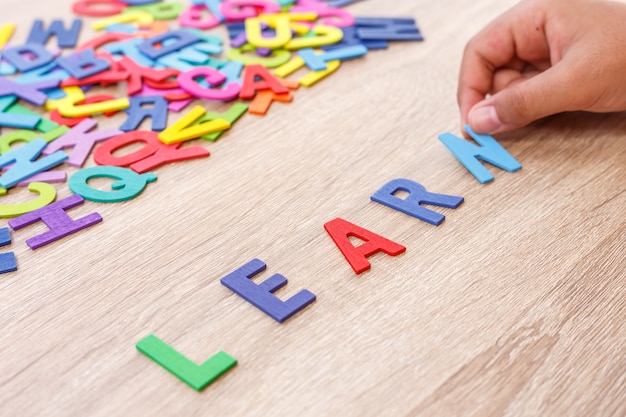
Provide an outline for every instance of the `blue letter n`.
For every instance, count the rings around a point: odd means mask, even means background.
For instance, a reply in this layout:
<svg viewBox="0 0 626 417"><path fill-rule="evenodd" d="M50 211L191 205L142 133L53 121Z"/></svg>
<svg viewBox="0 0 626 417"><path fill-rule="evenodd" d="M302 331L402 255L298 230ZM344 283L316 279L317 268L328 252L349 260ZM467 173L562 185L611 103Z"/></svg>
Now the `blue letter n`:
<svg viewBox="0 0 626 417"><path fill-rule="evenodd" d="M465 128L470 135L480 146L477 146L468 141L458 137L450 133L444 133L439 135L439 139L470 172L477 178L479 182L484 184L493 180L493 175L477 160L479 158L497 167L509 172L514 172L521 169L521 164L513 157L491 136L477 134L467 125Z"/></svg>

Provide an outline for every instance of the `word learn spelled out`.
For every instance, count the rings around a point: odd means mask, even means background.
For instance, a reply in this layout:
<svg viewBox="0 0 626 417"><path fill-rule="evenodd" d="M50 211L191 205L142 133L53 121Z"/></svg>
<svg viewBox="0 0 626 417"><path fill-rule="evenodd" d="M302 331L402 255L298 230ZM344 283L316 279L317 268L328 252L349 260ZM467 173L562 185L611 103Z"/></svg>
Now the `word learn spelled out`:
<svg viewBox="0 0 626 417"><path fill-rule="evenodd" d="M97 211L80 218L72 218L67 211L87 202L114 203L136 198L159 177L152 171L163 165L211 156L202 141L215 142L246 113L265 116L274 102L289 103L296 99L299 86L311 87L339 69L343 61L363 57L371 50L386 49L390 41L422 41L422 36L413 18L379 17L355 17L345 8L356 0L225 0L192 0L189 5L179 1L137 0L77 0L72 7L74 14L88 18L97 36L78 44L85 22L79 17L70 22L34 20L25 43L13 40L14 24L0 25L0 127L11 129L0 137L0 195L6 195L13 187L26 187L37 196L28 202L0 205L0 217L8 218L8 225L16 232L40 221L50 229L25 241L33 251L104 221ZM287 284L287 278L277 273L257 284L251 279L266 269L266 263L254 258L220 279L222 284L281 324L314 302L317 296L304 288L285 301L272 294ZM432 192L411 179L396 179L383 185L370 200L439 227L446 217L424 205L456 209L464 201L463 197ZM136 348L196 390L201 390L238 363L226 352L218 352L199 366L152 334L137 342ZM371 268L368 258L379 251L394 257L407 249L402 245L339 217L324 224L324 229L357 275ZM465 128L477 144L447 132L439 136L442 143L482 184L494 179L479 159L512 173L521 168L520 164L491 137L477 134ZM97 116L110 117L123 111L127 117L117 129L98 129ZM14 252L0 253L0 273L17 270ZM72 195L58 201L54 183L67 182ZM211 102L233 102L224 114L206 110ZM209 30L225 23L229 36L228 45ZM112 180L109 191L96 188L89 183L97 177ZM106 87L123 85L125 97L106 94ZM0 246L12 243L8 228L1 228ZM169 113L185 112L175 123L167 124ZM305 68L306 74L295 80L287 78ZM70 176L63 168L64 164L77 169ZM118 151L132 146L134 150L123 155ZM96 166L84 166L91 155ZM358 238L362 243L356 247L349 238ZM139 130L142 123L149 123L150 130Z"/></svg>

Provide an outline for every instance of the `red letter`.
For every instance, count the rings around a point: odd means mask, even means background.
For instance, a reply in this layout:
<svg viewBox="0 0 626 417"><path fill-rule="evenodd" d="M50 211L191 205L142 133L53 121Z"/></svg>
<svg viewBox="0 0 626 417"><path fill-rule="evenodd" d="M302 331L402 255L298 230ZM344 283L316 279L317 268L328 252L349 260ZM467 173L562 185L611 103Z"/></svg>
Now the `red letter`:
<svg viewBox="0 0 626 417"><path fill-rule="evenodd" d="M366 258L380 251L381 251L391 256L395 256L406 251L405 247L383 237L340 218L337 218L325 224L324 227L355 272L359 274L369 269L371 265ZM366 242L356 247L353 246L349 239L350 235Z"/></svg>
<svg viewBox="0 0 626 417"><path fill-rule="evenodd" d="M257 64L255 65L250 65L245 67L243 80L241 90L239 94L240 99L252 99L258 90L271 90L277 94L285 94L289 92L288 88L285 86L262 65Z"/></svg>
<svg viewBox="0 0 626 417"><path fill-rule="evenodd" d="M131 169L140 174L170 162L177 162L189 159L203 157L207 157L211 154L201 146L191 146L180 149L182 143L171 145L164 145L158 138L158 132L148 131L131 131L109 139L100 145L94 152L94 160L97 164L123 167L130 166ZM114 155L115 151L131 144L142 142L146 145L130 153L119 156Z"/></svg>

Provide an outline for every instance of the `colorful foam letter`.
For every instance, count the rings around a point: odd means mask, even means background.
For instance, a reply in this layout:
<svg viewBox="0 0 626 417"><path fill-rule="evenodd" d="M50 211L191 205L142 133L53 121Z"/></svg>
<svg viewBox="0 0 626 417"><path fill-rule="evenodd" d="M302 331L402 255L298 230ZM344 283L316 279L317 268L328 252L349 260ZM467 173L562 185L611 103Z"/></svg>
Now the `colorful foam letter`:
<svg viewBox="0 0 626 417"><path fill-rule="evenodd" d="M277 94L285 94L289 92L288 88L285 86L263 66L258 64L247 66L244 70L243 84L239 96L242 99L252 99L255 95L257 91L264 90L271 90Z"/></svg>
<svg viewBox="0 0 626 417"><path fill-rule="evenodd" d="M24 115L39 118L39 122L34 127L42 137L44 137L48 142L63 134L66 129L63 127L45 117L41 116L37 113L19 104L16 103L11 105L6 109L6 113L16 116Z"/></svg>
<svg viewBox="0 0 626 417"><path fill-rule="evenodd" d="M293 50L307 48L314 48L334 44L340 42L343 37L343 31L340 29L335 27L322 25L317 25L313 27L312 32L318 36L311 36L301 37L293 39L285 45L285 49L289 50Z"/></svg>
<svg viewBox="0 0 626 417"><path fill-rule="evenodd" d="M406 179L395 179L388 183L373 195L371 196L371 200L387 206L424 221L436 226L438 226L444 221L445 216L425 208L420 204L426 204L449 208L456 208L464 201L463 197L432 193L428 192L422 185L413 181ZM399 191L403 191L410 194L404 199L395 196Z"/></svg>
<svg viewBox="0 0 626 417"><path fill-rule="evenodd" d="M13 272L17 270L17 265L16 258L14 252L7 252L5 253L0 253L0 274L4 273Z"/></svg>
<svg viewBox="0 0 626 417"><path fill-rule="evenodd" d="M122 110L130 106L130 102L128 98L120 98L96 103L79 105L65 103L58 108L59 113L63 116L72 118L79 117L88 116L99 113L105 113L113 111Z"/></svg>
<svg viewBox="0 0 626 417"><path fill-rule="evenodd" d="M178 18L180 26L201 29L209 29L219 25L221 22L219 18L211 12L207 18L203 20L202 17L203 10L209 10L203 5L191 5L188 9L180 14Z"/></svg>
<svg viewBox="0 0 626 417"><path fill-rule="evenodd" d="M12 252L7 252L5 253L0 253L0 274L11 272L17 271L17 266L15 254ZM0 228L0 246L5 246L11 244L11 239L10 230L7 228Z"/></svg>
<svg viewBox="0 0 626 417"><path fill-rule="evenodd" d="M158 70L151 68L139 65L129 58L125 56L118 62L129 74L127 86L127 94L132 95L136 94L141 90L143 81L145 79L156 81L163 81L170 77L178 75L179 71L171 69Z"/></svg>
<svg viewBox="0 0 626 417"><path fill-rule="evenodd" d="M0 168L14 163L0 178L0 187L9 188L39 172L47 170L64 162L69 156L63 152L59 151L45 157L35 160L41 153L48 143L43 138L38 138L0 156Z"/></svg>
<svg viewBox="0 0 626 417"><path fill-rule="evenodd" d="M508 172L514 172L521 169L521 164L502 147L492 136L476 134L467 124L464 128L470 135L480 146L477 146L466 140L449 133L444 133L439 135L439 139L468 170L477 178L479 182L484 184L493 180L493 175L477 160L479 158L487 162Z"/></svg>
<svg viewBox="0 0 626 417"><path fill-rule="evenodd" d="M326 3L314 1L299 1L298 4L290 9L291 13L309 12L313 11L317 14L323 24L330 26L341 27L352 27L355 22L354 18L351 13L343 9L335 7L331 7Z"/></svg>
<svg viewBox="0 0 626 417"><path fill-rule="evenodd" d="M246 104L237 102L232 105L225 113L208 112L197 122L198 124L206 122L212 120L221 119L225 120L232 125L248 110L248 106ZM211 141L215 141L226 131L220 131L209 134L203 136L200 138Z"/></svg>
<svg viewBox="0 0 626 417"><path fill-rule="evenodd" d="M96 57L94 49L85 49L71 55L63 57L57 59L57 63L74 77L79 80L102 72L111 67L111 63L105 59Z"/></svg>
<svg viewBox="0 0 626 417"><path fill-rule="evenodd" d="M161 3L160 0L142 0L143 4L136 3L135 7L128 8L125 12L143 11L148 13L156 20L162 21L167 20L173 20L179 17L184 8L183 4L179 2L165 2Z"/></svg>
<svg viewBox="0 0 626 417"><path fill-rule="evenodd" d="M128 166L134 163L150 156L154 154L162 143L158 141L156 132L144 131L131 131L108 140L98 147L94 153L94 160L98 165ZM124 155L113 155L117 150L139 142L143 142L146 146ZM156 143L154 139L157 139Z"/></svg>
<svg viewBox="0 0 626 417"><path fill-rule="evenodd" d="M327 69L327 65L326 63L330 61L351 59L363 56L367 54L368 50L364 45L355 45L353 46L349 46L342 48L337 48L330 51L317 53L312 49L304 49L299 51L298 54L312 71L322 71Z"/></svg>
<svg viewBox="0 0 626 417"><path fill-rule="evenodd" d="M50 143L43 151L44 155L48 155L65 148L72 147L73 149L67 161L68 165L78 167L82 167L87 158L91 152L96 143L106 140L114 136L122 134L122 132L116 129L106 129L87 133L98 125L97 121L92 119L85 119L64 135Z"/></svg>
<svg viewBox="0 0 626 417"><path fill-rule="evenodd" d="M96 21L92 23L92 28L95 30L101 30L112 24L122 23L136 23L141 26L146 26L152 24L154 21L154 19L150 13L140 10L135 11L127 12L126 11L120 14Z"/></svg>
<svg viewBox="0 0 626 417"><path fill-rule="evenodd" d="M147 184L157 180L157 176L153 173L139 174L129 169L113 166L96 166L80 170L70 177L68 185L72 192L79 195L88 200L105 203L126 201L134 198L138 195L146 188ZM117 180L111 184L112 191L104 191L93 188L87 183L94 178L111 178Z"/></svg>
<svg viewBox="0 0 626 417"><path fill-rule="evenodd" d="M168 102L161 96L136 96L130 98L130 107L126 110L128 117L124 123L120 126L120 130L128 132L128 131L137 130L145 118L152 118L151 130L156 131L161 131L166 128L168 111ZM151 107L143 107L146 105L151 105Z"/></svg>
<svg viewBox="0 0 626 417"><path fill-rule="evenodd" d="M114 0L81 0L74 2L72 8L73 12L79 15L94 17L102 17L118 15L128 7L128 4Z"/></svg>
<svg viewBox="0 0 626 417"><path fill-rule="evenodd" d="M16 26L16 25L12 23L7 23L9 24L2 24L0 27L0 50L4 48L7 44L11 38L15 30Z"/></svg>
<svg viewBox="0 0 626 417"><path fill-rule="evenodd" d="M258 9L262 8L262 12L267 14L280 12L280 6L273 2L268 0L230 0L230 1L220 3L220 10L223 16L229 21L243 21L247 19L256 17L259 13Z"/></svg>
<svg viewBox="0 0 626 417"><path fill-rule="evenodd" d="M17 230L40 221L44 222L51 230L34 237L26 240L26 244L33 250L101 222L103 218L97 213L92 213L86 216L76 220L72 219L65 211L77 206L83 204L84 200L80 195L73 195L62 200L56 202L44 207L8 221L9 226L13 229Z"/></svg>
<svg viewBox="0 0 626 417"><path fill-rule="evenodd" d="M28 186L29 191L39 194L39 197L34 200L24 203L20 203L8 205L0 205L0 218L10 218L22 215L44 207L53 202L56 198L56 190L53 186L43 182L31 182ZM8 191L4 188L0 188L0 196L6 195Z"/></svg>
<svg viewBox="0 0 626 417"><path fill-rule="evenodd" d="M198 78L203 78L212 88L223 84L227 80L226 76L216 69L209 67L198 67L191 70L179 74L178 81L181 88L197 97L212 100L218 100L227 101L232 100L238 97L241 88L239 84L232 82L228 83L225 87L221 89L207 88L199 84L196 80Z"/></svg>
<svg viewBox="0 0 626 417"><path fill-rule="evenodd" d="M0 126L5 126L17 128L35 129L35 128L42 118L37 115L15 115L9 114L5 111L16 101L16 97L12 95L4 97L0 97Z"/></svg>
<svg viewBox="0 0 626 417"><path fill-rule="evenodd" d="M371 265L366 258L378 252L382 252L388 255L395 256L405 252L406 248L403 246L340 218L337 218L325 224L324 227L343 255L354 270L357 275L370 269ZM348 237L355 237L366 242L356 247L355 248Z"/></svg>
<svg viewBox="0 0 626 417"><path fill-rule="evenodd" d="M192 3L197 6L203 6L207 8L220 22L224 22L225 18L222 13L220 7L223 0L192 0Z"/></svg>
<svg viewBox="0 0 626 417"><path fill-rule="evenodd" d="M53 36L57 36L57 43L60 48L74 48L76 45L82 25L82 19L74 19L71 25L68 29L65 28L62 20L53 20L48 29L44 29L43 19L36 19L33 23L26 43L34 43L44 45Z"/></svg>
<svg viewBox="0 0 626 417"><path fill-rule="evenodd" d="M359 38L366 41L373 40L398 41L422 41L423 37L420 32L413 18L366 18L356 17L355 22Z"/></svg>
<svg viewBox="0 0 626 417"><path fill-rule="evenodd" d="M276 33L274 37L267 37L262 34L263 29L262 24L262 20L258 18L248 18L245 22L245 30L248 42L255 47L260 48L278 49L286 45L292 39L292 35L289 18L286 16L279 16L274 19L275 23L273 27Z"/></svg>
<svg viewBox="0 0 626 417"><path fill-rule="evenodd" d="M195 390L200 391L209 385L222 375L235 366L237 362L235 358L222 351L218 352L200 365L196 364L154 335L149 335L136 344L136 348L155 362Z"/></svg>
<svg viewBox="0 0 626 417"><path fill-rule="evenodd" d="M252 282L251 278L266 269L266 264L257 258L253 260L231 273L221 279L221 283L228 288L242 297L280 323L286 320L312 303L316 298L314 294L307 290L302 290L287 300L283 301L276 297L273 292L281 288L287 284L287 279L280 274L276 274L259 284Z"/></svg>
<svg viewBox="0 0 626 417"><path fill-rule="evenodd" d="M94 153L94 161L100 165L128 166L137 173L143 173L156 168L170 162L177 162L185 160L203 157L207 157L211 154L201 146L194 146L182 148L180 143L172 145L166 145L159 140L157 132L149 131L132 131L122 135L109 139L97 148ZM143 142L145 146L135 151L125 155L119 156L112 155L115 151L129 145L138 143Z"/></svg>
<svg viewBox="0 0 626 417"><path fill-rule="evenodd" d="M291 93L281 94L277 94L271 90L262 90L257 93L249 107L249 114L265 115L274 101L288 103L292 101L293 97ZM300 85L299 82L286 80L281 80L281 83L290 89L294 90L298 89Z"/></svg>
<svg viewBox="0 0 626 417"><path fill-rule="evenodd" d="M340 61L330 61L325 63L327 68L324 70L316 71L312 71L301 77L298 81L300 84L306 87L310 87L334 72L340 67ZM274 74L282 78L284 78L305 66L305 61L300 56L296 56L290 61L274 70Z"/></svg>
<svg viewBox="0 0 626 417"><path fill-rule="evenodd" d="M193 124L206 114L206 110L200 106L196 106L187 114L159 134L159 140L168 145L185 141L203 136L207 134L225 130L230 128L230 123L223 119L212 120L201 124Z"/></svg>
<svg viewBox="0 0 626 417"><path fill-rule="evenodd" d="M54 55L42 45L35 43L26 43L26 44L4 49L2 53L3 58L5 59L22 72L28 71L48 64L54 60Z"/></svg>
<svg viewBox="0 0 626 417"><path fill-rule="evenodd" d="M202 40L198 35L186 30L176 30L163 33L147 39L142 43L138 47L140 51L150 58L154 60ZM158 48L155 46L160 43L162 46ZM165 42L173 40L175 42Z"/></svg>
<svg viewBox="0 0 626 417"><path fill-rule="evenodd" d="M227 58L232 61L237 61L247 65L260 64L267 68L275 68L289 61L291 57L291 52L284 50L273 50L270 55L266 57L259 56L258 54L245 54L254 51L254 47L248 44L244 44L241 48L230 48L227 52Z"/></svg>
<svg viewBox="0 0 626 417"><path fill-rule="evenodd" d="M43 138L48 143L62 135L69 129L65 128L58 128L47 133L42 133L31 130L16 130L0 136L0 154L4 154L11 151L14 143L27 143L39 138Z"/></svg>
<svg viewBox="0 0 626 417"><path fill-rule="evenodd" d="M44 104L48 98L44 93L40 91L57 87L61 81L57 79L44 80L37 82L25 84L18 84L10 80L0 76L0 96L14 95L31 103L40 106Z"/></svg>

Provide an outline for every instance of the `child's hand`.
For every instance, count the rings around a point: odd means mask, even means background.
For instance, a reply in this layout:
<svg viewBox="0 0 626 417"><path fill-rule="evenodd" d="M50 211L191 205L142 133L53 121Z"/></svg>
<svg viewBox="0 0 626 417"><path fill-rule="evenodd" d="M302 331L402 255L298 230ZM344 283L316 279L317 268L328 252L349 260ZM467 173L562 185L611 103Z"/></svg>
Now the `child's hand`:
<svg viewBox="0 0 626 417"><path fill-rule="evenodd" d="M491 134L513 130L545 116L566 111L612 112L626 110L626 4L599 0L524 0L490 24L469 42L464 53L459 79L458 100L463 124L468 123L478 133Z"/></svg>

